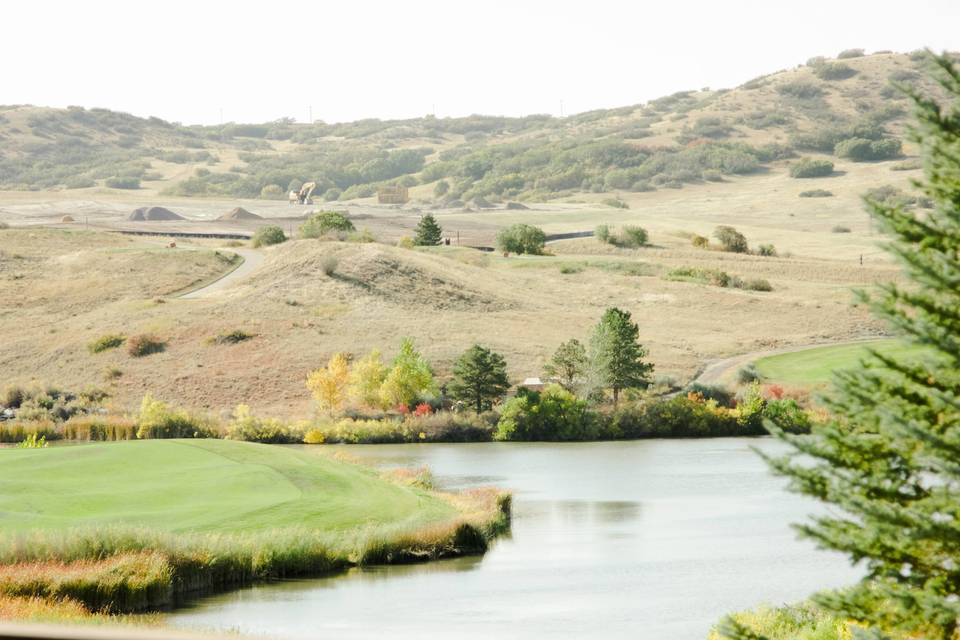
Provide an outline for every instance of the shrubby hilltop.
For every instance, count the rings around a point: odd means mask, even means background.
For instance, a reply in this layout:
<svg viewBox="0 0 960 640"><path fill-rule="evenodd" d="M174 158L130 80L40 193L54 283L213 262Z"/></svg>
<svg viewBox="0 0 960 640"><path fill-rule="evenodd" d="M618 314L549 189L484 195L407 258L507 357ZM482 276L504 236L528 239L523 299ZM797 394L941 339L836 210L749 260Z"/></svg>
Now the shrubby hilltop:
<svg viewBox="0 0 960 640"><path fill-rule="evenodd" d="M921 52L864 54L850 49L836 59L814 58L796 68L753 79L734 89L684 91L639 105L587 112L560 119L543 114L519 118L481 116L360 121L338 124L298 124L286 119L269 123L187 126L100 109L0 106L0 189L27 190L104 188L152 190L170 195L280 198L306 181L317 181L319 195L327 201L370 197L381 184L425 185L413 192L418 199L447 202L545 201L584 192L644 191L669 188L763 171L767 165L813 154L838 156L856 162L900 156L908 103L890 82L914 84L935 92L922 72L926 61Z"/></svg>

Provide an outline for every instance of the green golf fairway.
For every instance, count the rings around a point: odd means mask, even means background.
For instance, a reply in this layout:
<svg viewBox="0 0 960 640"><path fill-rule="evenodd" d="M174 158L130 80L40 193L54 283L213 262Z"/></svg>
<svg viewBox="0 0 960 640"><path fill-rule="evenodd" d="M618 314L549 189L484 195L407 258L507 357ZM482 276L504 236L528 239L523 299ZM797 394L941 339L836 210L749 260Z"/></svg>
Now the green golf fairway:
<svg viewBox="0 0 960 640"><path fill-rule="evenodd" d="M867 342L814 348L762 358L755 362L756 368L765 379L774 382L801 385L821 385L829 382L835 371L857 367L862 359L869 358L868 349L873 349L885 355L908 359L919 358L925 350L920 347L907 344L897 339L886 339Z"/></svg>
<svg viewBox="0 0 960 640"><path fill-rule="evenodd" d="M458 514L451 505L425 491L385 481L364 468L283 447L221 440L147 440L36 449L0 449L0 533L40 529L52 530L99 525L131 525L171 532L201 531L216 532L260 531L286 527L304 527L335 532L369 525L416 526L449 520Z"/></svg>

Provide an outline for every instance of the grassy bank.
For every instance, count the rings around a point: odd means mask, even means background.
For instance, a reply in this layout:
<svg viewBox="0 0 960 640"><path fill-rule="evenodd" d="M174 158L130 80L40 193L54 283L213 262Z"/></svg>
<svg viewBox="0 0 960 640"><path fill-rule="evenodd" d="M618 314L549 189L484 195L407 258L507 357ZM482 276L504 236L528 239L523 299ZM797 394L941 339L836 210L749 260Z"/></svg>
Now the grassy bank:
<svg viewBox="0 0 960 640"><path fill-rule="evenodd" d="M91 612L124 612L152 610L174 604L186 593L226 589L257 580L323 574L362 564L411 562L485 551L489 540L508 525L509 498L492 490L453 495L440 494L424 487L421 476L387 479L366 468L315 455L265 445L215 440L164 440L27 450L0 450L0 482L7 488L0 500L0 596L74 603Z"/></svg>
<svg viewBox="0 0 960 640"><path fill-rule="evenodd" d="M884 356L915 358L923 356L923 350L896 339L888 339L861 343L820 347L765 357L755 361L757 372L766 380L786 384L809 386L826 385L836 371L856 368L862 360L870 360L870 349L876 350Z"/></svg>

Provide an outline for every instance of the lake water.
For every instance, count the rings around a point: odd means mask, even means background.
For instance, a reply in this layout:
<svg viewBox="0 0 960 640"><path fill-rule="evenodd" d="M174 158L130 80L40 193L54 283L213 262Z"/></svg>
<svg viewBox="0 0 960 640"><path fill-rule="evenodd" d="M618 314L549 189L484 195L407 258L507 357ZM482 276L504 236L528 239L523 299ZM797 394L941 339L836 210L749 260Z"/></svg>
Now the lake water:
<svg viewBox="0 0 960 640"><path fill-rule="evenodd" d="M514 491L513 525L510 536L499 540L485 556L409 566L358 569L334 577L266 584L201 599L169 615L168 622L181 627L238 631L280 638L418 638L585 638L702 639L722 614L766 603L778 604L799 601L818 589L853 582L859 575L843 557L818 550L808 541L798 541L789 524L819 510L819 506L784 490L785 480L773 477L751 447L773 450L781 445L769 439L708 439L559 444L498 443L347 446L349 453L384 466L430 466L442 487L452 489L494 484Z"/></svg>

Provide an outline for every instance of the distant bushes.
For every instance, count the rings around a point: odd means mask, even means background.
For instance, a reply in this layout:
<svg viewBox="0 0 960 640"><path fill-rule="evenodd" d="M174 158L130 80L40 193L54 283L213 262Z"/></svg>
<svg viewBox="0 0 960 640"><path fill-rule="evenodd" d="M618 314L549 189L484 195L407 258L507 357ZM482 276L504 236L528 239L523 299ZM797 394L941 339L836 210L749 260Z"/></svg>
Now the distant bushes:
<svg viewBox="0 0 960 640"><path fill-rule="evenodd" d="M600 423L588 408L588 403L558 385L550 385L541 392L521 389L516 396L505 403L501 411L495 434L496 440L512 440L529 441L544 440L565 441L594 440L600 436Z"/></svg>
<svg viewBox="0 0 960 640"><path fill-rule="evenodd" d="M230 439L269 444L295 444L303 442L306 429L305 425L289 425L273 418L260 418L253 415L250 410L249 406L241 404L236 407L231 419L226 428L226 437Z"/></svg>
<svg viewBox="0 0 960 640"><path fill-rule="evenodd" d="M141 185L140 182L140 178L129 176L118 176L109 178L105 181L105 185L110 188L121 189L139 189Z"/></svg>
<svg viewBox="0 0 960 640"><path fill-rule="evenodd" d="M624 209L629 209L629 205L625 202L619 198L606 198L602 200L602 204L615 208Z"/></svg>
<svg viewBox="0 0 960 640"><path fill-rule="evenodd" d="M782 95L804 100L807 100L820 97L824 94L823 88L817 84L809 81L801 80L788 81L777 86L777 91Z"/></svg>
<svg viewBox="0 0 960 640"><path fill-rule="evenodd" d="M843 63L835 62L825 62L814 66L814 74L819 78L823 80L840 80L847 79L856 75L857 71L848 65Z"/></svg>
<svg viewBox="0 0 960 640"><path fill-rule="evenodd" d="M624 248L637 248L645 246L648 241L648 232L643 228L638 226L626 225L617 230L612 230L608 225L602 224L595 228L594 235L600 242Z"/></svg>
<svg viewBox="0 0 960 640"><path fill-rule="evenodd" d="M680 267L671 270L663 277L668 280L691 282L710 285L725 288L733 288L764 292L773 291L772 285L765 279L753 279L745 281L739 277L717 269L694 267Z"/></svg>
<svg viewBox="0 0 960 640"><path fill-rule="evenodd" d="M862 57L866 54L864 50L865 49L856 48L852 49L847 49L840 52L837 57L839 59L848 59Z"/></svg>
<svg viewBox="0 0 960 640"><path fill-rule="evenodd" d="M140 334L129 338L127 342L127 350L129 355L133 357L143 357L153 354L163 352L166 348L166 342L163 340L151 334Z"/></svg>
<svg viewBox="0 0 960 640"><path fill-rule="evenodd" d="M92 354L102 353L101 352L120 347L127 338L121 334L108 334L102 336L91 342L87 346L88 351Z"/></svg>
<svg viewBox="0 0 960 640"><path fill-rule="evenodd" d="M269 246L285 242L287 238L282 228L278 226L270 225L257 229L252 238L252 246L256 248L263 246Z"/></svg>
<svg viewBox="0 0 960 640"><path fill-rule="evenodd" d="M746 237L732 226L724 225L716 227L713 235L721 244L723 251L738 253L746 253L749 249Z"/></svg>
<svg viewBox="0 0 960 640"><path fill-rule="evenodd" d="M208 418L183 411L173 409L163 402L147 394L142 401L137 421L138 427L136 435L138 439L191 438L219 437L220 431L216 423Z"/></svg>
<svg viewBox="0 0 960 640"><path fill-rule="evenodd" d="M800 179L822 177L832 175L834 168L833 162L824 159L804 158L790 166L790 173L791 177Z"/></svg>
<svg viewBox="0 0 960 640"><path fill-rule="evenodd" d="M860 162L865 161L876 161L899 157L902 155L902 144L899 139L891 138L884 138L877 140L873 140L862 138L850 138L837 143L834 151L837 156Z"/></svg>
<svg viewBox="0 0 960 640"><path fill-rule="evenodd" d="M511 253L539 255L543 253L546 240L545 234L539 227L518 223L502 229L497 233L496 240L497 247L502 251Z"/></svg>
<svg viewBox="0 0 960 640"><path fill-rule="evenodd" d="M806 190L799 193L799 197L804 198L817 198L832 197L833 193L828 190L820 189L816 189L812 190Z"/></svg>
<svg viewBox="0 0 960 640"><path fill-rule="evenodd" d="M317 239L322 238L330 234L337 234L341 235L345 238L347 233L354 232L355 228L351 220L341 213L334 211L321 211L316 213L300 227L299 231L301 238Z"/></svg>
<svg viewBox="0 0 960 640"><path fill-rule="evenodd" d="M845 225L836 225L831 229L832 233L850 233L851 229Z"/></svg>

